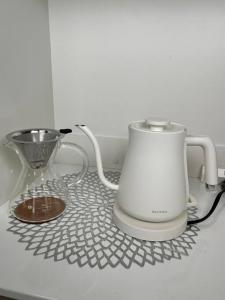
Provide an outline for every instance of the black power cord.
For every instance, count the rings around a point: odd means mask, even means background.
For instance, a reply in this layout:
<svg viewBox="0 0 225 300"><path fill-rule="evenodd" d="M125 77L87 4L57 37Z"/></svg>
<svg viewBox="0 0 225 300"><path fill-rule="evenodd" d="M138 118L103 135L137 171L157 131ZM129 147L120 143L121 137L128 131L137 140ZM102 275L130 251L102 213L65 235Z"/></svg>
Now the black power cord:
<svg viewBox="0 0 225 300"><path fill-rule="evenodd" d="M224 181L219 185L221 185L221 189L222 189L217 195L209 212L203 217L199 219L189 220L187 223L187 225L191 225L203 222L204 221L211 216L214 211L216 208L221 198L221 197L225 191L225 181Z"/></svg>

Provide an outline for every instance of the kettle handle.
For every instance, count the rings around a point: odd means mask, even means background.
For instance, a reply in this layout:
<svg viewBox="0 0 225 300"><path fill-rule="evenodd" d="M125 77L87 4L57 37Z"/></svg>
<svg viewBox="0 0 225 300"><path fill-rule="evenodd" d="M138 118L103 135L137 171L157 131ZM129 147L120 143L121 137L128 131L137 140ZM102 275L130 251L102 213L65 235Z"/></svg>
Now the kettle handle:
<svg viewBox="0 0 225 300"><path fill-rule="evenodd" d="M204 151L205 163L206 175L205 180L208 185L210 185L214 186L218 184L217 167L217 163L216 152L215 147L211 139L207 136L187 136L185 139L187 145L192 146L198 146L202 147Z"/></svg>
<svg viewBox="0 0 225 300"><path fill-rule="evenodd" d="M83 163L82 168L76 176L75 180L69 185L72 186L80 182L83 178L87 172L88 168L88 163L89 165L87 153L85 152L83 148L78 145L74 143L68 142L61 142L60 145L60 149L65 150L63 149L67 149L70 150L75 151L82 157L82 161Z"/></svg>

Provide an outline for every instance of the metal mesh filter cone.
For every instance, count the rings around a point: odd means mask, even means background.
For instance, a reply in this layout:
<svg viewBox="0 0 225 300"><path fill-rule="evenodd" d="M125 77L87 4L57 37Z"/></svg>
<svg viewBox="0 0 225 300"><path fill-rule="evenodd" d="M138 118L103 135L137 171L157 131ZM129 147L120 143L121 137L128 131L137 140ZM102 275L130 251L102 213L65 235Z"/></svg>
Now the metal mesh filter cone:
<svg viewBox="0 0 225 300"><path fill-rule="evenodd" d="M15 144L19 149L24 158L32 169L43 168L41 167L46 167L50 157L52 154L59 139L61 135L59 131L52 129L25 129L27 130L16 131L11 133L6 136L7 139Z"/></svg>

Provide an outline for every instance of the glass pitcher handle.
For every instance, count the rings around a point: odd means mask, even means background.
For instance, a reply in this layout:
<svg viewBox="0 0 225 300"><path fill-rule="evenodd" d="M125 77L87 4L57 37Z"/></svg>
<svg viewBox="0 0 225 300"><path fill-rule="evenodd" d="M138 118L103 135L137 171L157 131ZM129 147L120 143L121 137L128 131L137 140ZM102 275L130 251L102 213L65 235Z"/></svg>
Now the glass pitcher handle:
<svg viewBox="0 0 225 300"><path fill-rule="evenodd" d="M72 182L71 182L70 186L74 185L80 182L83 178L87 172L88 168L88 163L89 165L88 158L87 154L83 148L78 145L74 143L66 142L62 142L60 145L60 149L74 150L75 151L82 157L82 161L83 163L82 168L78 174L76 174L76 177L74 181Z"/></svg>

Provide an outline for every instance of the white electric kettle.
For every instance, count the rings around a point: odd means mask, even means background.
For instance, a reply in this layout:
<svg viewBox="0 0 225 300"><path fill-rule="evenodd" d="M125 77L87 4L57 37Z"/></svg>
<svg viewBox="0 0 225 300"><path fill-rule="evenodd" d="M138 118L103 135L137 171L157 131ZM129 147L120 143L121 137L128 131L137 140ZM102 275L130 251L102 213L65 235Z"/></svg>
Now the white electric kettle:
<svg viewBox="0 0 225 300"><path fill-rule="evenodd" d="M158 119L156 120L151 119L144 121L135 121L129 125L129 143L122 170L119 185L115 185L106 179L103 172L100 150L96 139L88 127L84 125L77 125L91 140L95 149L98 173L101 180L107 187L118 191L113 211L113 219L117 226L124 232L134 237L146 240L157 241L168 240L176 237L185 231L187 223L187 204L190 198L189 191L186 154L187 146L200 146L204 149L206 174L205 179L206 183L213 186L217 184L217 164L216 153L214 145L210 138L206 136L188 136L186 129L183 125L173 122Z"/></svg>

